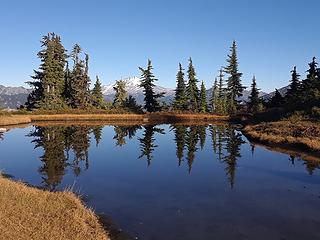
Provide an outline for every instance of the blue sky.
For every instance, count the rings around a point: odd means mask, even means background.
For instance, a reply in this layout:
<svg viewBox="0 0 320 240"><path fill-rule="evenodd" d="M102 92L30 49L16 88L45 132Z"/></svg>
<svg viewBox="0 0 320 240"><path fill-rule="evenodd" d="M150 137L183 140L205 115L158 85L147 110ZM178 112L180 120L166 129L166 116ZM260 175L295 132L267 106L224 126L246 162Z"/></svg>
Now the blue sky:
<svg viewBox="0 0 320 240"><path fill-rule="evenodd" d="M319 29L320 17L320 0L270 0L266 1L248 0L160 0L156 1L136 0L93 0L89 1L61 0L48 1L32 0L24 1L2 0L0 10L0 84L14 86L23 85L40 63L35 54L40 50L40 37L48 32L54 32L60 35L66 48L70 50L74 43L79 43L91 57L90 74L94 78L97 73L104 84L108 84L121 77L139 76L138 66L145 66L148 58L152 59L155 73L160 85L174 87L179 61L186 67L189 56L193 58L199 80L204 80L207 86L210 87L220 67L226 64L225 59L234 38L238 44L239 68L243 73L243 85L250 86L252 75L255 74L260 88L266 92L285 85L290 78L290 69L295 65L303 77L307 68L307 64L314 55L320 58L320 33Z"/></svg>

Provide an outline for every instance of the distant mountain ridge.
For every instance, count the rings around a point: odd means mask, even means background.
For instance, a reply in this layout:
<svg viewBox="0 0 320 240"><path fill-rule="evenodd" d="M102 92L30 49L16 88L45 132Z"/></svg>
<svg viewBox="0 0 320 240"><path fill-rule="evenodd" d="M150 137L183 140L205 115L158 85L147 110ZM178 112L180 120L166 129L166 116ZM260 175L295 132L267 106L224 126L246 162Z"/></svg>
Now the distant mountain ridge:
<svg viewBox="0 0 320 240"><path fill-rule="evenodd" d="M21 105L25 104L26 101L28 96L31 91L31 89L29 89L22 87L8 87L1 85L0 86L0 107L8 108L13 109L17 108Z"/></svg>
<svg viewBox="0 0 320 240"><path fill-rule="evenodd" d="M28 95L32 90L24 87L7 87L0 84L0 107L10 108L14 109L25 103ZM129 95L133 96L139 104L144 104L144 95L143 90L140 86L141 80L137 77L128 77L128 78L121 79L126 82L126 89ZM156 85L154 89L156 93L164 93L164 97L160 99L168 104L174 100L175 93L175 89L171 88L161 87L163 86ZM106 101L113 101L115 94L115 92L113 88L115 84L111 84L107 85L103 85L102 88L104 97ZM261 91L260 95L263 99L267 100L273 97L276 92L267 93ZM245 102L247 102L250 95L250 90L244 90L243 96L238 99ZM278 89L281 94L284 96L288 88L288 86ZM212 89L211 87L206 91L208 100L211 97Z"/></svg>

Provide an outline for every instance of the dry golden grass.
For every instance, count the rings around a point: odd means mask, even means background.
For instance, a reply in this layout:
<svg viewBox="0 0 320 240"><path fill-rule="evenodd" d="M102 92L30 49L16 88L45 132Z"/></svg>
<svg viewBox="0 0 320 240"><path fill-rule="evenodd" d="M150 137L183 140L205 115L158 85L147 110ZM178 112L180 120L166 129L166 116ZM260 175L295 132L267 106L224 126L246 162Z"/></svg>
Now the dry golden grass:
<svg viewBox="0 0 320 240"><path fill-rule="evenodd" d="M112 120L125 120L129 121L134 120L143 120L144 116L145 115L135 114L54 114L50 115L30 115L31 120L34 121L74 121L78 120L87 121L93 121Z"/></svg>
<svg viewBox="0 0 320 240"><path fill-rule="evenodd" d="M14 125L21 124L29 123L31 122L31 118L28 116L10 115L0 115L0 126Z"/></svg>
<svg viewBox="0 0 320 240"><path fill-rule="evenodd" d="M61 121L65 122L76 121L90 121L111 122L115 123L120 122L132 122L144 124L145 123L156 123L189 122L196 122L200 121L205 122L221 121L225 121L229 120L229 116L222 116L210 114L197 114L175 113L161 113L139 114L101 114L95 113L97 114L39 114L17 115L0 115L0 126L16 125L19 124L35 122L44 121Z"/></svg>
<svg viewBox="0 0 320 240"><path fill-rule="evenodd" d="M297 123L293 123L289 121L280 121L278 122L264 123L256 125L249 125L244 128L244 133L250 138L264 142L284 144L295 145L304 147L311 150L318 151L320 150L320 124L315 122L301 121Z"/></svg>
<svg viewBox="0 0 320 240"><path fill-rule="evenodd" d="M109 239L106 233L93 212L89 209L85 208L80 200L72 192L51 192L40 190L35 188L29 187L24 184L6 179L0 176L0 238L8 240L47 239L53 240L57 239L94 240L104 240Z"/></svg>

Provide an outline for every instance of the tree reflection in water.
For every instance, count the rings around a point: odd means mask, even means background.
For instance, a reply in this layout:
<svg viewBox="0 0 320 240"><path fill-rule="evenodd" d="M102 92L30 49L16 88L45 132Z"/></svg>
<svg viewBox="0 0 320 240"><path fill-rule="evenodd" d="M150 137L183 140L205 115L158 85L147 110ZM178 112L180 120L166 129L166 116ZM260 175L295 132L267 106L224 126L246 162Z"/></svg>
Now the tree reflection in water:
<svg viewBox="0 0 320 240"><path fill-rule="evenodd" d="M146 157L147 159L147 165L150 166L153 156L152 154L156 147L157 149L158 145L155 144L155 140L154 135L155 133L164 134L164 129L160 128L158 128L154 125L146 125L145 127L144 125L144 130L143 137L138 139L140 143L140 147L141 155L138 157L141 158Z"/></svg>
<svg viewBox="0 0 320 240"><path fill-rule="evenodd" d="M90 167L89 154L89 150L92 138L98 148L102 138L103 126L91 126L81 125L79 126L49 126L43 127L37 126L28 136L33 138L32 142L36 148L42 148L44 153L40 157L42 164L39 170L43 180L43 187L54 191L60 183L68 168L72 169L75 176L79 176L81 172L86 170ZM197 151L205 149L207 134L207 130L210 137L212 150L217 159L220 163L225 165L225 172L231 188L234 187L238 161L241 156L241 146L244 142L242 138L242 134L231 126L227 125L193 125L189 126L176 124L170 127L173 132L173 137L176 147L176 155L178 166L184 166L184 160L185 160L188 172L191 174L193 165L196 160L196 155ZM132 126L114 126L114 134L113 138L116 146L124 146L128 139L133 139L138 130L142 130L142 136L137 138L139 145L141 154L138 158L146 158L148 167L152 163L153 153L157 147L155 133L164 134L164 129L160 128L155 125L146 125L144 126L134 125ZM293 165L296 160L303 161L309 174L312 174L320 166L319 161L307 161L291 156L290 160ZM255 146L251 144L251 151L253 156L255 150ZM0 133L0 139L3 139L3 134Z"/></svg>

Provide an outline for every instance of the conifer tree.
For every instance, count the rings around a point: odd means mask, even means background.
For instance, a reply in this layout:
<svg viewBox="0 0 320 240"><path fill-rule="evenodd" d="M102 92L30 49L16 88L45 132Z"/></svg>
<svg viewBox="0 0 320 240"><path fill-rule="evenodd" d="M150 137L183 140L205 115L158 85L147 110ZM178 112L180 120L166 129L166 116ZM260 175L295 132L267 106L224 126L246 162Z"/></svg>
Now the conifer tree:
<svg viewBox="0 0 320 240"><path fill-rule="evenodd" d="M59 109L65 107L63 96L64 88L65 75L64 70L67 56L66 51L61 42L61 38L54 33L49 33L48 35L43 37L41 43L43 48L38 54L39 59L40 57L41 63L39 70L34 71L35 75L33 77L34 81L26 82L34 89L29 96L26 105L28 109L40 108L45 109Z"/></svg>
<svg viewBox="0 0 320 240"><path fill-rule="evenodd" d="M243 90L246 88L242 86L241 79L242 74L238 70L237 46L235 41L234 40L231 48L230 51L231 52L227 59L228 65L225 69L225 72L229 75L227 83L227 88L228 108L228 112L232 114L236 113L239 108L240 102L236 99L242 96Z"/></svg>
<svg viewBox="0 0 320 240"><path fill-rule="evenodd" d="M301 91L300 93L301 88L300 79L299 80L300 75L297 72L296 67L296 65L292 71L291 70L292 76L290 83L289 88L286 93L285 98L287 107L292 108L296 108L299 103L299 100L302 98L300 97Z"/></svg>
<svg viewBox="0 0 320 240"><path fill-rule="evenodd" d="M68 60L66 63L65 76L64 90L63 94L64 100L66 103L66 104L70 105L71 103L71 73L69 67L69 65Z"/></svg>
<svg viewBox="0 0 320 240"><path fill-rule="evenodd" d="M224 86L224 77L223 71L222 67L219 71L219 78L218 91L218 95L216 107L216 113L224 115L227 114L227 97L226 90Z"/></svg>
<svg viewBox="0 0 320 240"><path fill-rule="evenodd" d="M257 87L256 80L255 76L253 76L251 88L251 92L249 97L248 108L252 113L255 113L259 111L260 100L259 95L259 89Z"/></svg>
<svg viewBox="0 0 320 240"><path fill-rule="evenodd" d="M202 114L203 113L207 112L208 107L207 104L206 93L206 89L203 81L202 80L200 95L200 103L199 110Z"/></svg>
<svg viewBox="0 0 320 240"><path fill-rule="evenodd" d="M283 106L284 102L284 98L278 90L277 88L275 91L275 95L270 99L269 104L268 102L269 107L279 107Z"/></svg>
<svg viewBox="0 0 320 240"><path fill-rule="evenodd" d="M105 104L105 103L102 91L102 86L98 76L96 76L96 81L93 89L92 90L92 102L94 107L99 108L104 108Z"/></svg>
<svg viewBox="0 0 320 240"><path fill-rule="evenodd" d="M124 105L124 107L133 112L137 113L141 113L142 111L142 107L138 104L133 96L129 95L126 99Z"/></svg>
<svg viewBox="0 0 320 240"><path fill-rule="evenodd" d="M320 98L320 86L319 71L317 68L318 62L317 64L316 59L315 56L310 64L309 62L309 68L307 72L308 73L306 79L302 81L302 88L304 99L304 103L309 107L310 107L316 104L317 100L319 100Z"/></svg>
<svg viewBox="0 0 320 240"><path fill-rule="evenodd" d="M143 89L144 94L145 108L147 112L153 112L160 111L161 109L159 98L163 97L163 93L156 94L154 90L155 85L154 82L157 81L152 72L153 69L152 64L150 58L146 69L140 68L142 67L139 68L142 73L141 76L141 83L140 87L144 88Z"/></svg>
<svg viewBox="0 0 320 240"><path fill-rule="evenodd" d="M184 77L184 70L182 67L181 63L179 63L179 70L177 74L177 86L175 91L174 108L180 110L186 110L186 100L187 102L186 95L186 89Z"/></svg>
<svg viewBox="0 0 320 240"><path fill-rule="evenodd" d="M77 44L76 44L73 49L71 56L73 59L74 63L73 70L71 76L71 105L73 108L77 108L84 109L90 106L90 94L89 90L90 80L88 76L88 56L86 53L86 57L85 61L84 61L79 58L79 54L82 52L81 47Z"/></svg>
<svg viewBox="0 0 320 240"><path fill-rule="evenodd" d="M190 110L197 111L199 106L199 90L197 85L198 81L196 77L196 73L193 64L191 57L189 60L188 75L188 82L186 90L188 101L188 107Z"/></svg>
<svg viewBox="0 0 320 240"><path fill-rule="evenodd" d="M115 94L114 102L113 103L114 107L124 107L125 101L127 97L126 84L126 82L122 80L118 80L120 81L116 81L116 83L114 87L113 87L116 93Z"/></svg>
<svg viewBox="0 0 320 240"><path fill-rule="evenodd" d="M214 84L212 88L211 98L210 99L210 105L211 111L215 113L217 112L219 97L219 92L217 78L215 78Z"/></svg>

